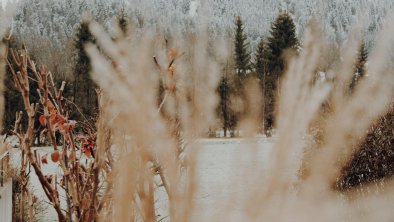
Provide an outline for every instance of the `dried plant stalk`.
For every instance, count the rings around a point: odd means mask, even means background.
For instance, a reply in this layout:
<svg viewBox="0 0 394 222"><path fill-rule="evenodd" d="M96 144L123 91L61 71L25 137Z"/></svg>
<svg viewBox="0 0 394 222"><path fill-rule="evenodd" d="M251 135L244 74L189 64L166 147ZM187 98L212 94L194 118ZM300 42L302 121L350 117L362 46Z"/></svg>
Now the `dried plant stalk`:
<svg viewBox="0 0 394 222"><path fill-rule="evenodd" d="M75 220L80 221L151 221L156 222L166 219L170 221L198 221L205 214L196 207L195 198L198 193L197 155L201 145L196 142L214 122L217 103L216 89L219 79L220 62L209 51L209 39L204 27L195 34L176 36L169 40L155 32L148 30L133 33L130 39L119 38L114 41L98 24L91 22L90 30L97 38L98 45L87 45L86 49L91 59L93 69L92 76L99 85L100 111L96 132L88 136L97 142L94 146L95 157L88 165L82 165L76 156L81 148L76 143L76 136L63 108L62 95L64 84L57 90L50 74L44 66L37 68L25 53L11 52L19 70L12 70L14 81L23 98L28 121L27 130L22 130L21 123L22 113L17 113L14 132L21 142L21 154L27 158L21 158L21 177L26 177L27 163L32 165L48 198L57 212L59 221ZM344 220L350 217L352 221L369 221L373 217L386 221L392 220L389 209L394 205L379 194L375 196L360 197L350 191L345 197L333 187L346 161L354 154L356 145L376 119L387 110L388 104L394 96L394 79L384 68L382 60L388 52L385 46L390 44L394 28L388 25L382 34L382 38L371 58L370 76L359 84L351 96L346 95L344 88L352 73L353 50L359 41L353 38L344 54L344 58L336 69L327 72L334 73L333 81L314 82L315 75L322 58L324 45L313 27L306 35L302 51L290 61L285 77L281 82L277 121L277 134L267 168L259 168L243 176L244 180L257 180L252 189L243 192L241 217L249 221L333 221ZM38 158L32 151L32 135L35 127L34 120L40 107L43 111L43 121L54 152L62 151L59 163L64 173L65 189L71 206L65 213L61 208L58 190L43 173ZM258 85L252 82L246 85L245 94L249 108L241 118L239 127L247 138L253 138L259 129L261 100ZM330 104L330 113L324 113L328 123L320 126L324 133L321 143L315 143L315 147L309 149L304 138L321 113L324 104ZM32 71L39 84L40 104L30 104L28 69ZM163 191L168 209L168 217L159 218L156 211L159 195L158 190ZM63 119L69 128L60 130L63 136L62 148L53 134L59 130L59 123L52 120L54 113ZM216 206L221 220L232 219L227 205ZM392 181L383 189L386 196L394 196ZM157 105L157 92L160 84L164 87L162 99ZM360 207L364 210L370 208L368 217L359 213ZM227 54L220 59L226 60Z"/></svg>

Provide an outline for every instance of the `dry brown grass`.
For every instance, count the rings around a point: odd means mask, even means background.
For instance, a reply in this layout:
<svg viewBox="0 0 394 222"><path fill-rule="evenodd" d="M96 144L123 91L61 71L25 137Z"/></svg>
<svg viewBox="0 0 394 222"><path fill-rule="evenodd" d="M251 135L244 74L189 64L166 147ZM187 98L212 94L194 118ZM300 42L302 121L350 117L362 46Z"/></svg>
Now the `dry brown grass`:
<svg viewBox="0 0 394 222"><path fill-rule="evenodd" d="M215 111L218 100L216 89L220 75L220 65L230 54L224 48L224 43L218 41L209 46L208 36L203 26L197 34L183 35L175 33L173 39L166 42L159 31L146 30L131 33L130 37L114 41L95 22L90 27L93 34L97 37L100 50L95 45L87 45L86 49L92 60L92 76L101 88L101 115L98 125L98 154L112 152L114 156L114 171L105 178L105 185L100 200L105 199L99 207L100 221L157 221L155 189L163 186L169 201L169 221L198 221L206 214L197 208L194 200L199 188L196 164L199 145L193 141L201 137L215 120ZM258 168L253 172L243 174L245 180L256 180L253 189L244 190L242 201L231 197L228 203L216 207L217 214L208 221L234 221L230 212L231 200L237 203L242 208L241 216L244 221L392 221L394 217L391 211L393 207L394 187L391 181L379 187L369 186L369 194L361 197L358 192L339 193L333 187L344 165L354 153L353 149L376 119L387 110L389 101L394 97L394 78L391 70L383 69L394 32L394 27L386 24L377 45L370 57L369 76L360 83L350 98L343 88L350 79L359 39L355 38L344 49L343 58L335 69L326 72L335 76L335 81L326 81L311 85L321 58L325 58L322 44L316 31L307 32L304 41L304 47L299 56L290 62L281 90L277 128L278 138L275 142L267 168ZM245 88L250 108L239 124L246 137L253 138L258 129L261 98L255 95L260 94L257 85L252 82ZM321 128L324 133L321 142L310 148L303 138L319 117L322 104L329 101L332 108ZM164 86L164 100L157 107L157 92L160 80ZM99 155L96 160L99 167L101 163Z"/></svg>
<svg viewBox="0 0 394 222"><path fill-rule="evenodd" d="M104 220L125 221L141 219L145 221L155 221L154 210L154 175L163 173L162 179L169 198L169 217L171 221L199 221L194 215L205 215L195 207L193 199L197 191L196 164L197 144L187 145L187 161L181 158L183 150L179 150L179 138L174 133L174 124L181 129L183 139L189 142L200 136L213 120L217 96L215 92L219 74L218 69L220 62L208 53L208 38L203 30L199 34L174 38L173 42L164 43L161 35L150 30L132 34L131 39L114 42L95 24L91 24L91 29L98 38L100 47L116 64L111 63L92 45L86 47L93 61L93 76L111 102L110 106L104 108L108 113L107 122L112 133L113 145L119 154L113 194L114 211L103 215ZM277 126L278 138L275 143L268 169L255 169L265 173L260 178L245 174L245 179L256 179L255 189L244 191L245 200L242 204L244 221L369 221L373 219L379 221L389 221L393 218L390 209L394 205L386 198L394 195L393 188L388 182L379 193L360 197L351 192L344 196L332 188L344 164L355 151L346 147L355 147L371 125L388 108L388 103L393 96L394 81L391 70L382 69L394 31L388 24L380 35L381 39L370 57L369 77L360 83L353 96L349 98L344 87L350 79L359 39L354 38L343 51L343 59L335 69L327 72L336 76L334 80L311 85L320 59L324 58L323 45L315 31L308 32L304 40L304 48L300 56L291 61L282 85ZM321 126L324 133L323 140L305 154L308 146L303 138L316 119L322 106L329 98L333 111L326 116L326 124ZM246 136L252 137L258 128L259 110L252 107L248 114L242 118L240 125ZM156 103L156 95L159 78L164 80L166 88L163 105L168 118L159 115ZM258 90L253 83L247 89L251 104L259 104ZM221 220L229 220L225 205L216 207ZM157 68L153 61L152 56L156 56ZM301 180L299 171L305 171ZM159 170L152 171L152 166Z"/></svg>

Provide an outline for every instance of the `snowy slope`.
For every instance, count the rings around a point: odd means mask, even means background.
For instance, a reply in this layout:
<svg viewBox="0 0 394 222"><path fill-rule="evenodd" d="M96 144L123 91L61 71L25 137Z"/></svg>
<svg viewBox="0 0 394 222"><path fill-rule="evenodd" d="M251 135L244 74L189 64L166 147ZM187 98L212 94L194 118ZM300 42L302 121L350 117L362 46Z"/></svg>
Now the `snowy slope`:
<svg viewBox="0 0 394 222"><path fill-rule="evenodd" d="M201 19L201 14L208 20L210 33L214 36L229 35L234 27L234 17L239 14L245 21L245 29L249 36L252 46L257 44L260 37L268 35L271 23L282 10L290 13L296 22L298 33L301 37L305 27L313 16L322 22L322 28L329 39L341 43L345 40L350 28L354 23L363 25L367 42L372 41L375 34L379 29L387 14L393 9L394 1L390 0L333 0L327 1L305 0L192 0L108 0L92 0L88 1L78 0L59 0L55 1L47 0L25 0L20 3L20 9L15 18L13 25L17 32L29 36L44 36L49 38L56 44L62 44L67 39L71 37L84 11L91 13L95 19L108 26L111 20L122 7L126 8L133 20L147 26L158 26L167 31L174 31L183 32L193 30ZM23 2L27 3L23 8Z"/></svg>

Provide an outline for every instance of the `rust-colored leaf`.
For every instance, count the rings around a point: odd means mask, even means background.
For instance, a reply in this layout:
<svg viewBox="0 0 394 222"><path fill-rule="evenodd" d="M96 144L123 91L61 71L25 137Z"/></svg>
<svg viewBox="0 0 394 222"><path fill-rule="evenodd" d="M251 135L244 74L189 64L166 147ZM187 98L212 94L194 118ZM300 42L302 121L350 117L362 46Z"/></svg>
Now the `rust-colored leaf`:
<svg viewBox="0 0 394 222"><path fill-rule="evenodd" d="M42 126L45 126L46 124L46 120L44 115L42 115L39 117L39 121Z"/></svg>
<svg viewBox="0 0 394 222"><path fill-rule="evenodd" d="M91 158L91 154L90 150L88 146L85 146L83 147L85 155L89 158Z"/></svg>
<svg viewBox="0 0 394 222"><path fill-rule="evenodd" d="M51 159L54 163L58 162L60 158L60 154L59 151L55 150L57 151L52 152L51 155Z"/></svg>

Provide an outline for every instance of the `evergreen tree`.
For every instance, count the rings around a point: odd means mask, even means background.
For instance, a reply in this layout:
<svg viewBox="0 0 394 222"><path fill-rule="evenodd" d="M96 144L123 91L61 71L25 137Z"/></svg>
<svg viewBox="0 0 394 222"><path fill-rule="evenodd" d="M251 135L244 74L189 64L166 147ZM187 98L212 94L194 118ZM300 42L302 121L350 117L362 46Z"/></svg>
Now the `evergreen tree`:
<svg viewBox="0 0 394 222"><path fill-rule="evenodd" d="M267 63L266 69L267 73L266 80L264 84L265 92L265 115L264 117L267 129L271 129L274 125L274 114L276 101L275 101L278 94L280 79L282 77L285 70L285 64L284 53L292 50L295 51L298 45L298 41L296 35L296 28L294 23L290 15L286 13L281 13L277 18L272 25L269 37L267 43L267 50L266 59Z"/></svg>
<svg viewBox="0 0 394 222"><path fill-rule="evenodd" d="M366 46L364 41L361 42L360 47L357 59L355 66L354 73L352 80L349 87L350 93L352 93L357 84L358 81L366 75L366 70L365 65L367 61L368 57L368 54Z"/></svg>
<svg viewBox="0 0 394 222"><path fill-rule="evenodd" d="M235 65L237 76L236 78L238 79L240 84L246 78L248 73L250 70L250 61L249 44L247 41L247 37L245 33L244 32L244 26L242 21L240 17L238 15L236 19L235 41Z"/></svg>
<svg viewBox="0 0 394 222"><path fill-rule="evenodd" d="M262 98L265 99L266 89L266 80L267 70L266 72L267 66L267 48L264 39L262 38L259 43L255 54L255 58L254 69L255 73L260 85L262 93L263 93ZM263 110L262 115L265 116L265 101L263 101L262 112ZM263 121L263 124L262 129L265 130L265 121Z"/></svg>
<svg viewBox="0 0 394 222"><path fill-rule="evenodd" d="M23 102L22 98L20 94L14 86L13 78L11 68L7 64L5 73L4 84L4 111L3 124L2 122L3 129L1 129L1 133L10 133L14 125L15 120L16 116L16 112L23 110ZM18 68L16 64L12 63L12 56L10 52L11 49L17 49L18 45L13 35L10 40L4 39L1 41L5 44L7 48L7 58L10 62L13 69L16 70Z"/></svg>
<svg viewBox="0 0 394 222"><path fill-rule="evenodd" d="M244 90L244 82L248 76L251 70L250 55L249 49L249 45L246 34L244 32L244 26L240 16L237 16L235 23L234 50L234 58L235 76L234 76L232 88L233 88L233 95L243 100L244 104L243 109L236 113L234 113L234 124L235 126L237 121L242 115L246 115L245 114L248 109L247 101Z"/></svg>
<svg viewBox="0 0 394 222"><path fill-rule="evenodd" d="M270 74L276 75L278 79L281 77L285 68L285 62L283 56L284 50L293 49L295 50L298 45L298 41L296 35L296 28L294 23L290 15L286 13L280 14L272 25L267 45L269 50L268 57L268 70Z"/></svg>
<svg viewBox="0 0 394 222"><path fill-rule="evenodd" d="M96 86L90 76L91 67L90 60L84 48L87 43L95 43L95 39L90 32L89 27L89 22L85 21L82 21L77 31L75 39L76 57L76 61L74 73L74 102L78 107L84 116L80 116L76 113L74 113L75 117L80 120L91 119L97 112L98 104L98 100L96 92Z"/></svg>
<svg viewBox="0 0 394 222"><path fill-rule="evenodd" d="M267 51L265 42L263 38L262 38L259 43L256 50L255 57L254 69L257 77L260 82L261 83L262 83L264 75L265 75Z"/></svg>
<svg viewBox="0 0 394 222"><path fill-rule="evenodd" d="M222 126L224 134L224 137L227 137L227 134L228 130L233 129L235 126L235 117L231 109L231 104L230 98L231 90L229 78L226 73L225 73L222 78L219 85L218 90L220 100L218 112L220 117L221 117Z"/></svg>

